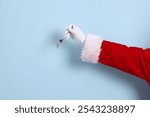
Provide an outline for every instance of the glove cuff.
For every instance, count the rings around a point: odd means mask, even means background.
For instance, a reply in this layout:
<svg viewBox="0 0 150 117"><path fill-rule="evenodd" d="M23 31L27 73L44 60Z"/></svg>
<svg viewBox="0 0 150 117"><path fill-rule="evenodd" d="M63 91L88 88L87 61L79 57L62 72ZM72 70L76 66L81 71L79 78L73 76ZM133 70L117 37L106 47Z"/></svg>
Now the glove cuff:
<svg viewBox="0 0 150 117"><path fill-rule="evenodd" d="M99 57L101 50L100 48L103 41L103 38L102 37L91 34L89 34L85 37L87 38L84 40L83 48L81 53L81 57L82 61L87 62L93 63L97 63L99 59Z"/></svg>

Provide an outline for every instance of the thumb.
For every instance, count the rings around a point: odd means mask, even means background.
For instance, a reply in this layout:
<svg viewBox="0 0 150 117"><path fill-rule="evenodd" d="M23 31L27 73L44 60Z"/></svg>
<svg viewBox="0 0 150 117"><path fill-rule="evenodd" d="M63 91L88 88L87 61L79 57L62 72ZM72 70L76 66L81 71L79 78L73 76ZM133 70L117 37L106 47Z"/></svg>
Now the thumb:
<svg viewBox="0 0 150 117"><path fill-rule="evenodd" d="M75 31L75 25L74 24L70 24L67 28L68 31L72 33L76 32Z"/></svg>

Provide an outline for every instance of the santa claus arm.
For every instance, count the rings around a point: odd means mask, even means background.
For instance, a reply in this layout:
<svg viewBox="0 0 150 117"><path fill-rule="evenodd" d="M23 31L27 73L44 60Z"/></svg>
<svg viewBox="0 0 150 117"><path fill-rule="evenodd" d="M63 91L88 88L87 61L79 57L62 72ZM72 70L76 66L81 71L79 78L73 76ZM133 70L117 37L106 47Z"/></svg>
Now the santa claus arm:
<svg viewBox="0 0 150 117"><path fill-rule="evenodd" d="M140 78L146 80L150 85L150 49L144 49L136 47L128 47L124 45L112 42L107 41L104 39L102 37L90 34L86 35L81 31L79 27L73 24L72 24L68 26L67 30L70 31L71 35L71 37L79 42L83 45L83 48L81 53L81 57L82 61L86 62L95 63L100 63L116 68L120 70L139 77Z"/></svg>
<svg viewBox="0 0 150 117"><path fill-rule="evenodd" d="M149 82L150 84L150 49L144 49L136 47L128 47L124 45L116 43L103 40L103 38L98 36L92 35L88 35L83 46L83 49L81 55L81 59L84 61L93 63L97 63L99 62L106 65L116 68L120 70L136 76L145 80Z"/></svg>

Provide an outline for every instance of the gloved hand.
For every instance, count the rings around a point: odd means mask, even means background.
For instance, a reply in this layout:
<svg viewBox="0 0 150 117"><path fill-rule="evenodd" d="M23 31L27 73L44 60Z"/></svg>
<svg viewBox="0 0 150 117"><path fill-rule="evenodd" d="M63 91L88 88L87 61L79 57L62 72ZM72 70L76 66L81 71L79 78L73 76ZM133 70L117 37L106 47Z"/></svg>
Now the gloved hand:
<svg viewBox="0 0 150 117"><path fill-rule="evenodd" d="M65 31L65 36L66 38L70 38L70 37L83 45L81 53L81 57L82 61L86 62L97 63L98 63L99 58L101 51L101 45L103 41L103 38L102 37L97 35L91 34L86 35L84 32L82 32L80 28L74 24L70 24L69 27L68 25Z"/></svg>
<svg viewBox="0 0 150 117"><path fill-rule="evenodd" d="M71 38L70 37L78 42L82 44L84 43L86 38L86 34L83 32L81 30L78 26L74 24L70 24L69 27L68 25L65 31L65 36L67 33L67 38ZM68 34L68 32L69 32L69 33Z"/></svg>

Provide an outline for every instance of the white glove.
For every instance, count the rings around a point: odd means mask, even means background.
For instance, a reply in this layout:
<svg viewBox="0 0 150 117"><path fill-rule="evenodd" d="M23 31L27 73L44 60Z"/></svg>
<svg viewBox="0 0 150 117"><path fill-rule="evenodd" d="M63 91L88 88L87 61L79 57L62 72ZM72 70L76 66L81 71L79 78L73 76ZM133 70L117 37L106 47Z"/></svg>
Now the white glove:
<svg viewBox="0 0 150 117"><path fill-rule="evenodd" d="M67 35L66 39L67 38L71 38L70 37L78 42L82 44L84 43L86 38L86 34L82 32L80 28L74 24L70 24L69 27L68 25L65 31L65 35Z"/></svg>

